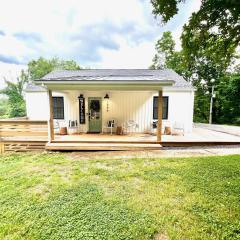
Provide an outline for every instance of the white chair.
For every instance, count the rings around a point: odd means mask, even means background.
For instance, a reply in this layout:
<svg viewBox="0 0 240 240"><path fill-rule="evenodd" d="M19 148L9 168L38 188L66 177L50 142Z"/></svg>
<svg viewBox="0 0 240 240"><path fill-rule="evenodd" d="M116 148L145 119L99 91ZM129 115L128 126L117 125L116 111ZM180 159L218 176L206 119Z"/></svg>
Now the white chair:
<svg viewBox="0 0 240 240"><path fill-rule="evenodd" d="M150 133L156 135L157 133L158 120L153 120L151 123L151 128L150 132L151 131ZM161 133L164 134L165 132L165 126L169 126L168 121L164 121L162 122L162 126Z"/></svg>
<svg viewBox="0 0 240 240"><path fill-rule="evenodd" d="M110 129L110 133L112 136L113 132L114 127L115 129L116 123L114 119L113 119L109 121L107 121L107 123L103 128L103 132L104 134L104 130L105 128L108 132L108 129Z"/></svg>
<svg viewBox="0 0 240 240"><path fill-rule="evenodd" d="M135 132L136 130L137 127L138 129L138 124L133 120L129 120L125 122L124 121L123 127L123 131L126 131L126 133L129 133L129 130L133 130L130 132Z"/></svg>
<svg viewBox="0 0 240 240"><path fill-rule="evenodd" d="M53 123L54 132L57 133L61 132L60 131L60 125L58 120L54 120Z"/></svg>
<svg viewBox="0 0 240 240"><path fill-rule="evenodd" d="M178 132L182 132L183 137L184 135L184 124L180 122L175 122L173 126L173 129L174 133Z"/></svg>
<svg viewBox="0 0 240 240"><path fill-rule="evenodd" d="M71 136L71 134L75 134L78 133L78 124L77 120L69 120L68 125L68 132Z"/></svg>

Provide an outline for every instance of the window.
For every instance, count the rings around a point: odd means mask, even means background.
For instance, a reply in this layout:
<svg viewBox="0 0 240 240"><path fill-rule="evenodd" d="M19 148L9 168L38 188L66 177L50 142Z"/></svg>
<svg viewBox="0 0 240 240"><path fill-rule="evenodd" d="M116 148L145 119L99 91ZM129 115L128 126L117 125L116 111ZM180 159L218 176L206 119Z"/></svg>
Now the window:
<svg viewBox="0 0 240 240"><path fill-rule="evenodd" d="M167 118L168 120L168 107L169 97L163 97L163 104L162 119L166 120ZM158 98L159 97L155 96L153 98L153 118L154 120L158 119Z"/></svg>
<svg viewBox="0 0 240 240"><path fill-rule="evenodd" d="M64 101L63 97L53 97L53 118L56 119L64 119Z"/></svg>

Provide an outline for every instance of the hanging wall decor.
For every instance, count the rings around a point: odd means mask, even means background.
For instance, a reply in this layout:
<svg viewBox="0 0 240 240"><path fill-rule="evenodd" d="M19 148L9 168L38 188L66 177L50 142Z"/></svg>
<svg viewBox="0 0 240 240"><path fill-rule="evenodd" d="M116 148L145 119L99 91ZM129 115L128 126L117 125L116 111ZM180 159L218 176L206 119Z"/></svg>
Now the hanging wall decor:
<svg viewBox="0 0 240 240"><path fill-rule="evenodd" d="M81 124L85 124L85 99L83 95L84 94L80 94L79 98L78 96L79 102L79 123Z"/></svg>

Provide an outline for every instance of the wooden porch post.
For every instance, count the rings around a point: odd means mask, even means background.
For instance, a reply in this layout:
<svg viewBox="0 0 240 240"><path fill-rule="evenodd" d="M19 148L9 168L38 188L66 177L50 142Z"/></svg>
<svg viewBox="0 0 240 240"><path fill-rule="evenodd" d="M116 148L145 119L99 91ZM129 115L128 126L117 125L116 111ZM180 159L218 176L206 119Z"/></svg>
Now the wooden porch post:
<svg viewBox="0 0 240 240"><path fill-rule="evenodd" d="M54 133L53 118L53 107L52 92L51 90L48 91L49 101L49 114L48 129L48 138L49 142L53 141L54 139Z"/></svg>
<svg viewBox="0 0 240 240"><path fill-rule="evenodd" d="M162 90L159 90L158 95L158 117L157 132L157 141L161 141L162 139L162 109L163 105L162 94Z"/></svg>

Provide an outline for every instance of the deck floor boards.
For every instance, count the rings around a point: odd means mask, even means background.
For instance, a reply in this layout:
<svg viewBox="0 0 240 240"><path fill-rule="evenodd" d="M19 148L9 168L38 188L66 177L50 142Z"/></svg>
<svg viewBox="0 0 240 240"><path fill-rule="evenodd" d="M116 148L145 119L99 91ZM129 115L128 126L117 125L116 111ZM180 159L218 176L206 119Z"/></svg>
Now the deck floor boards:
<svg viewBox="0 0 240 240"><path fill-rule="evenodd" d="M160 150L162 145L158 144L138 144L130 143L132 144L126 143L86 143L82 142L76 143L58 143L54 142L56 143L47 143L46 146L46 150Z"/></svg>
<svg viewBox="0 0 240 240"><path fill-rule="evenodd" d="M44 150L46 145L46 150L58 150L56 151L67 150L71 151L78 150L103 150L101 151L110 150L146 150L163 149L160 147L182 147L203 146L226 145L231 145L240 144L240 137L232 134L219 132L207 129L203 129L195 127L192 133L188 134L176 136L163 135L162 143L158 142L156 136L152 134L137 133L124 135L96 134L86 134L82 133L80 134L60 136L61 135L55 135L55 140L48 144L48 138L43 136L35 137L37 136L26 136L4 137L1 138L0 152L9 151L18 151Z"/></svg>

